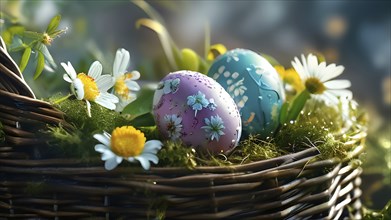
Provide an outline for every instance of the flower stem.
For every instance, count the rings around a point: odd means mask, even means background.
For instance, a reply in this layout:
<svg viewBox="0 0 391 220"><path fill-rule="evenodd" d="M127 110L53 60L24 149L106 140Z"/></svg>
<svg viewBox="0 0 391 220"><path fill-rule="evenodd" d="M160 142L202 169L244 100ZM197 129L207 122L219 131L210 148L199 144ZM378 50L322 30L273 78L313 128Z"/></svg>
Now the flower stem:
<svg viewBox="0 0 391 220"><path fill-rule="evenodd" d="M310 92L306 89L305 89L298 95L296 97L293 101L288 111L287 116L284 122L285 123L292 120L296 120L298 116L303 109L307 101L311 97Z"/></svg>
<svg viewBox="0 0 391 220"><path fill-rule="evenodd" d="M64 101L70 97L71 96L73 95L71 94L69 94L65 96L58 99L53 102L54 104L58 104Z"/></svg>

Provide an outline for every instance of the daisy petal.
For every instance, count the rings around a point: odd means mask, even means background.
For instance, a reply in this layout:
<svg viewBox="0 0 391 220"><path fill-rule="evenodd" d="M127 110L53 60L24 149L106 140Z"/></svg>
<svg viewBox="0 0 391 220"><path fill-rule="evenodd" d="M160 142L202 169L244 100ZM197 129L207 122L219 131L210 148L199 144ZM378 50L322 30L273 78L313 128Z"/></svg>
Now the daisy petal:
<svg viewBox="0 0 391 220"><path fill-rule="evenodd" d="M152 153L156 154L158 150L160 150L162 146L163 145L161 141L155 140L150 140L145 143L143 153Z"/></svg>
<svg viewBox="0 0 391 220"><path fill-rule="evenodd" d="M98 104L102 106L111 110L114 110L116 107L115 103L118 103L119 99L115 95L107 93L100 93L99 95L94 101Z"/></svg>
<svg viewBox="0 0 391 220"><path fill-rule="evenodd" d="M113 75L116 79L117 78L123 75L126 71L126 69L129 63L129 59L130 57L129 52L122 48L117 50L116 55L114 60L113 69Z"/></svg>
<svg viewBox="0 0 391 220"><path fill-rule="evenodd" d="M313 77L317 75L318 62L317 57L311 54L309 54L308 57L307 62L308 60L308 69L309 75Z"/></svg>
<svg viewBox="0 0 391 220"><path fill-rule="evenodd" d="M84 97L84 86L82 82L79 78L76 78L71 85L74 94L78 100L82 100Z"/></svg>
<svg viewBox="0 0 391 220"><path fill-rule="evenodd" d="M95 150L96 151L102 153L109 149L106 145L102 144L97 144L97 146L96 144L94 148Z"/></svg>
<svg viewBox="0 0 391 220"><path fill-rule="evenodd" d="M104 92L105 92L112 87L113 87L114 83L114 80L112 76L105 74L107 75L101 75L96 81L96 83L98 87L99 91Z"/></svg>
<svg viewBox="0 0 391 220"><path fill-rule="evenodd" d="M67 63L69 64L61 63L61 65L62 65L64 69L70 77L71 79L75 79L77 76L77 74L75 70L70 62Z"/></svg>
<svg viewBox="0 0 391 220"><path fill-rule="evenodd" d="M133 80L138 80L140 78L140 74L139 71L134 70L135 71L133 71L130 73L131 75L132 76L128 79Z"/></svg>
<svg viewBox="0 0 391 220"><path fill-rule="evenodd" d="M104 161L109 160L116 157L116 155L110 150L105 150L107 151L103 151L101 157L102 160Z"/></svg>
<svg viewBox="0 0 391 220"><path fill-rule="evenodd" d="M68 74L64 74L63 77L63 79L67 82L72 83L72 79L70 78Z"/></svg>
<svg viewBox="0 0 391 220"><path fill-rule="evenodd" d="M93 117L91 115L91 105L89 101L88 100L84 100L86 101L87 109L87 113L89 117Z"/></svg>
<svg viewBox="0 0 391 220"><path fill-rule="evenodd" d="M136 100L136 96L132 94L128 96L126 100L125 97L123 100L122 96L120 100L116 105L116 107L115 111L118 112L122 112L126 106L135 100Z"/></svg>
<svg viewBox="0 0 391 220"><path fill-rule="evenodd" d="M344 70L344 67L340 65L341 66L337 66L334 64L330 64L332 65L327 66L325 70L325 72L320 78L321 82L325 82L340 75L341 75Z"/></svg>
<svg viewBox="0 0 391 220"><path fill-rule="evenodd" d="M110 139L106 136L102 134L96 134L92 136L94 137L94 138L103 144L107 146L110 146Z"/></svg>
<svg viewBox="0 0 391 220"><path fill-rule="evenodd" d="M300 62L298 58L296 57L294 58L295 60L291 62L292 65L296 71L299 75L301 79L305 79L309 76L307 76L306 71L304 71L303 67Z"/></svg>
<svg viewBox="0 0 391 220"><path fill-rule="evenodd" d="M122 48L121 51L123 55L122 59L120 63L118 71L120 72L118 73L125 73L130 61L130 55L128 51Z"/></svg>
<svg viewBox="0 0 391 220"><path fill-rule="evenodd" d="M105 131L103 131L103 135L109 139L111 139L111 134Z"/></svg>
<svg viewBox="0 0 391 220"><path fill-rule="evenodd" d="M323 100L324 100L325 104L330 106L332 105L337 106L339 103L339 99L333 94L329 92L331 91L325 91L322 95L318 96Z"/></svg>
<svg viewBox="0 0 391 220"><path fill-rule="evenodd" d="M123 158L119 156L116 156L116 161L119 165L123 160Z"/></svg>
<svg viewBox="0 0 391 220"><path fill-rule="evenodd" d="M150 166L150 162L141 155L134 158L139 161L141 165L144 169L145 170L149 170Z"/></svg>
<svg viewBox="0 0 391 220"><path fill-rule="evenodd" d="M140 89L140 87L137 82L130 80L126 80L125 83L127 85L128 89L132 90L133 91L139 91Z"/></svg>
<svg viewBox="0 0 391 220"><path fill-rule="evenodd" d="M117 167L118 165L118 164L115 157L112 158L108 160L106 160L105 165L105 169L107 170L111 170Z"/></svg>
<svg viewBox="0 0 391 220"><path fill-rule="evenodd" d="M100 62L99 61L95 61L90 67L88 72L88 76L89 76L95 79L95 80L101 75L102 71L102 66Z"/></svg>
<svg viewBox="0 0 391 220"><path fill-rule="evenodd" d="M324 85L329 89L345 89L350 87L351 86L351 82L348 80L333 80L331 81L325 82Z"/></svg>
<svg viewBox="0 0 391 220"><path fill-rule="evenodd" d="M155 164L157 164L159 162L159 158L154 154L148 153L143 153L142 156L143 157L147 160L153 162Z"/></svg>

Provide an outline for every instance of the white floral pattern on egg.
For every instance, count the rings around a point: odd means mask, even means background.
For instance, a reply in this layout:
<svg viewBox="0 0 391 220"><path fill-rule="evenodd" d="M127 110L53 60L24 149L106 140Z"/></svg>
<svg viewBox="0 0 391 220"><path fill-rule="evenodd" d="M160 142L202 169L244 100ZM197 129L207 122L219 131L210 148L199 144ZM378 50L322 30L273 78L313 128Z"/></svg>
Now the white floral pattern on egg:
<svg viewBox="0 0 391 220"><path fill-rule="evenodd" d="M270 137L278 125L278 118L280 109L285 98L284 92L281 81L278 74L268 61L258 54L252 51L244 49L234 49L218 57L214 62L208 71L208 75L221 84L234 100L241 114L243 127L243 137L253 134L260 134L262 138Z"/></svg>

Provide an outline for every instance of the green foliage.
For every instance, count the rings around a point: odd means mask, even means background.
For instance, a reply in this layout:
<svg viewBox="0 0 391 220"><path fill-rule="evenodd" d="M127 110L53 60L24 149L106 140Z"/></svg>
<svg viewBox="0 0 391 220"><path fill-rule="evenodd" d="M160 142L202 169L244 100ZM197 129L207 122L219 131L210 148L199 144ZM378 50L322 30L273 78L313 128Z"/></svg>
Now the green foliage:
<svg viewBox="0 0 391 220"><path fill-rule="evenodd" d="M284 115L282 116L280 116L280 120L283 119L283 121L281 121L281 124L287 123L287 122L292 120L296 120L298 116L303 109L308 99L309 101L310 97L310 93L306 90L304 90L294 98L291 105L287 102L289 106L284 106L283 111L280 113Z"/></svg>
<svg viewBox="0 0 391 220"><path fill-rule="evenodd" d="M56 15L58 16L53 17L48 26L46 30L46 33L51 34L55 33L57 31L57 27L58 27L61 20L61 16L60 15Z"/></svg>
<svg viewBox="0 0 391 220"><path fill-rule="evenodd" d="M20 25L15 24L15 25L9 27L2 32L2 36L5 43L8 45L12 44L13 39L15 35L23 35L24 31L25 31L25 27L24 27Z"/></svg>
<svg viewBox="0 0 391 220"><path fill-rule="evenodd" d="M72 131L68 131L61 127L54 127L49 130L49 134L53 137L52 146L60 148L61 150L60 154L64 156L70 156L88 161L98 156L94 149L94 145L98 142L93 137L94 134L101 133L104 131L111 133L114 128L131 124L130 120L116 112L105 108L95 103L91 103L91 108L92 118L88 117L85 102L72 98L66 99L59 103L54 102L60 97L54 97L49 101L60 110L65 113L66 121L75 127Z"/></svg>
<svg viewBox="0 0 391 220"><path fill-rule="evenodd" d="M197 157L198 164L202 166L222 166L243 164L252 162L274 158L283 155L287 153L278 148L271 140L267 141L263 140L257 135L249 135L249 137L241 141L237 147L227 156L221 154L213 156L205 156L205 155Z"/></svg>
<svg viewBox="0 0 391 220"><path fill-rule="evenodd" d="M45 59L43 53L39 51L38 52L38 56L36 70L34 75L34 79L37 79L41 74L44 68L45 63Z"/></svg>
<svg viewBox="0 0 391 220"><path fill-rule="evenodd" d="M265 140L260 139L258 135L251 135L246 139L241 141L238 146L227 156L223 155L198 155L193 148L185 146L181 142L165 141L163 148L157 153L160 160L158 167L168 167L175 166L192 168L196 166L222 166L240 164L256 161L274 158L283 155L300 151L312 147L316 147L320 152L318 159L328 159L336 157L343 159L347 158L349 152L355 147L346 145L343 143L349 140L349 134L354 134L358 123L347 136L343 136L335 135L340 132L344 125L342 117L337 108L327 106L323 103L311 100L307 104L303 111L296 121L292 121L281 126L275 137ZM136 115L147 110L132 110L137 117L127 114L120 114L102 107L92 102L92 118L87 117L85 101L73 99L64 99L59 103L53 102L55 106L66 114L66 120L76 127L72 132L70 132L61 127L50 128L50 132L55 141L52 146L60 146L64 155L71 156L89 161L97 156L93 148L97 141L93 138L93 134L100 133L104 131L110 132L116 127L127 125L132 125L143 131L148 140L157 139L161 139L155 126L153 121L153 117L149 108L147 113L140 115Z"/></svg>
<svg viewBox="0 0 391 220"><path fill-rule="evenodd" d="M344 144L344 140L335 137L338 132L344 127L343 120L340 113L336 108L327 106L323 103L311 100L306 106L304 110L296 121L291 121L282 125L278 133L276 133L274 141L279 148L287 152L297 152L312 147L316 147L320 152L319 159L329 159L335 157L342 159L346 158L348 153L351 149Z"/></svg>
<svg viewBox="0 0 391 220"><path fill-rule="evenodd" d="M11 23L2 33L4 40L7 45L10 52L14 52L23 51L22 57L19 63L20 70L23 72L28 64L31 57L30 54L33 52L37 54L36 59L37 62L34 75L34 79L37 79L41 74L46 64L49 69L56 69L57 66L47 47L50 46L53 40L65 32L66 30L57 30L61 20L61 16L57 15L51 19L47 27L45 32L37 32L28 30L23 26L18 23Z"/></svg>
<svg viewBox="0 0 391 220"><path fill-rule="evenodd" d="M168 63L169 69L167 72L170 72L180 70L190 70L195 71L206 74L211 64L212 60L209 59L209 54L211 51L215 51L214 45L210 45L210 33L208 26L206 27L205 34L205 52L203 57L199 55L193 50L188 48L180 49L179 48L171 37L168 31L165 27L164 22L160 15L145 1L132 1L135 5L142 9L150 18L143 18L136 21L136 28L145 27L150 29L156 33L161 43L165 57ZM223 46L225 51L225 47L218 43L219 47Z"/></svg>
<svg viewBox="0 0 391 220"><path fill-rule="evenodd" d="M31 47L27 47L24 51L23 55L22 56L21 61L19 65L20 71L23 72L30 58L31 52L32 52Z"/></svg>
<svg viewBox="0 0 391 220"><path fill-rule="evenodd" d="M263 140L257 135L250 135L248 138L240 142L240 146L238 148L234 153L229 156L229 161L236 161L236 163L241 163L250 162L268 159L274 158L283 155L287 153L281 149L275 144L271 140L267 141Z"/></svg>
<svg viewBox="0 0 391 220"><path fill-rule="evenodd" d="M152 112L152 107L154 92L155 90L151 88L147 87L143 87L139 93L138 92L138 96L136 100L125 107L122 113L127 114L131 114L129 115L133 118Z"/></svg>
<svg viewBox="0 0 391 220"><path fill-rule="evenodd" d="M196 153L194 149L193 148L184 146L181 142L166 141L163 148L159 151L157 155L159 159L159 163L158 165L162 167L186 167L190 169L196 166L197 164Z"/></svg>

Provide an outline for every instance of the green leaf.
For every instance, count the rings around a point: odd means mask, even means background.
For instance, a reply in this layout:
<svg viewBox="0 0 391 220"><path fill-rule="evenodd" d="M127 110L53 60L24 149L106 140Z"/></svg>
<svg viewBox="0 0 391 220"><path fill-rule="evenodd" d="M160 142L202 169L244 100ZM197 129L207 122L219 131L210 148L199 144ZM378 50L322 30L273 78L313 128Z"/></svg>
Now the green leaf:
<svg viewBox="0 0 391 220"><path fill-rule="evenodd" d="M164 26L165 26L164 20L163 19L158 12L145 1L135 0L131 0L131 2L140 8L152 19L160 23Z"/></svg>
<svg viewBox="0 0 391 220"><path fill-rule="evenodd" d="M176 70L177 68L177 64L175 61L175 54L174 56L176 46L175 45L166 29L162 24L157 21L151 19L143 18L136 21L136 28L140 28L142 26L146 27L154 31L158 36L162 46L167 59L171 67L172 68Z"/></svg>
<svg viewBox="0 0 391 220"><path fill-rule="evenodd" d="M31 47L27 47L24 52L22 56L21 61L19 65L20 70L22 73L25 69L28 63L31 53Z"/></svg>
<svg viewBox="0 0 391 220"><path fill-rule="evenodd" d="M66 32L67 29L60 29L62 30L57 30L52 33L50 33L50 37L54 39L55 38L60 35Z"/></svg>
<svg viewBox="0 0 391 220"><path fill-rule="evenodd" d="M8 50L10 52L14 52L19 51L25 49L27 45L25 45L21 39L17 36L16 35L12 41L11 45L9 45Z"/></svg>
<svg viewBox="0 0 391 220"><path fill-rule="evenodd" d="M37 51L38 55L36 70L33 78L34 78L35 81L41 74L44 68L45 62L44 55L39 51Z"/></svg>
<svg viewBox="0 0 391 220"><path fill-rule="evenodd" d="M12 33L7 30L5 30L1 35L4 41L7 45L10 45L12 43L12 39L13 37Z"/></svg>
<svg viewBox="0 0 391 220"><path fill-rule="evenodd" d="M294 120L296 120L298 116L304 107L306 102L310 97L310 93L306 90L303 90L300 94L296 96L296 97L293 101L288 112L287 121Z"/></svg>
<svg viewBox="0 0 391 220"><path fill-rule="evenodd" d="M58 16L53 17L48 26L46 30L46 33L50 34L49 35L53 33L57 28L58 27L61 20L61 16L60 15L56 15Z"/></svg>
<svg viewBox="0 0 391 220"><path fill-rule="evenodd" d="M24 30L25 32L25 27L21 26L17 25L19 26L12 26L7 29L7 31L9 31L12 35L16 34L20 35L23 34Z"/></svg>
<svg viewBox="0 0 391 220"><path fill-rule="evenodd" d="M203 59L198 60L200 61L198 69L198 72L202 73L206 75L211 65L211 63L207 61L206 61Z"/></svg>
<svg viewBox="0 0 391 220"><path fill-rule="evenodd" d="M181 51L181 60L178 66L179 66L180 69L185 70L198 71L199 63L199 58L197 54L192 50L188 48L186 48Z"/></svg>
<svg viewBox="0 0 391 220"><path fill-rule="evenodd" d="M55 63L53 58L48 49L47 46L41 43L39 43L38 50L44 55L45 59L50 66L51 67L55 69L57 68L57 67L56 63Z"/></svg>
<svg viewBox="0 0 391 220"><path fill-rule="evenodd" d="M279 120L280 124L284 124L287 120L288 114L289 103L287 102L285 102L282 106L280 110L280 116Z"/></svg>
<svg viewBox="0 0 391 220"><path fill-rule="evenodd" d="M122 113L126 114L130 114L132 118L135 118L141 115L148 113L150 113L152 109L153 98L154 94L154 90L150 88L146 87L144 87L140 91L136 100L125 107Z"/></svg>
<svg viewBox="0 0 391 220"><path fill-rule="evenodd" d="M41 33L30 31L24 31L23 36L29 38L35 39L36 40L40 40L43 36L43 34Z"/></svg>
<svg viewBox="0 0 391 220"><path fill-rule="evenodd" d="M143 127L154 126L155 124L154 118L151 112L148 113L144 114L143 114L135 118L131 121L132 126L137 127Z"/></svg>

